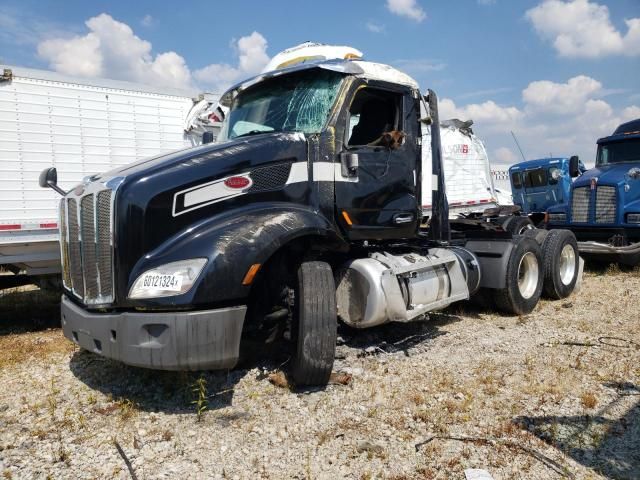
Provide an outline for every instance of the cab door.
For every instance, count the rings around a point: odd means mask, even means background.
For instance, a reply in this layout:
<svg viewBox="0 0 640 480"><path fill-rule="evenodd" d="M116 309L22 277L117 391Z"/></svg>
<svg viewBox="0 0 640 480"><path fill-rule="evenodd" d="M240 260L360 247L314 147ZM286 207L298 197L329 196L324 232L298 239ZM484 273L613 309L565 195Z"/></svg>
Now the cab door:
<svg viewBox="0 0 640 480"><path fill-rule="evenodd" d="M419 225L418 185L420 172L418 163L420 150L417 141L418 109L419 105L409 89L403 90L372 86L360 86L352 96L348 109L342 119L346 124L344 130L345 134L344 147L339 156L340 167L336 169L335 183L336 213L338 221L347 237L353 240L400 239L414 236ZM401 132L405 136L400 143L387 144L381 137L388 132Z"/></svg>

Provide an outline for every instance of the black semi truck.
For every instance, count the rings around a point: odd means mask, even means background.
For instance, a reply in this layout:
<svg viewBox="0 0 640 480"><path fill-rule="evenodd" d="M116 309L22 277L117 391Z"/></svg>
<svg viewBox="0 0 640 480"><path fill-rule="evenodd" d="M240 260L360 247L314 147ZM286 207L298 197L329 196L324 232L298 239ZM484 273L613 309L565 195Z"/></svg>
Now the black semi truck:
<svg viewBox="0 0 640 480"><path fill-rule="evenodd" d="M423 97L413 79L389 66L358 60L333 60L294 66L259 76L236 85L221 98L229 109L218 142L159 156L89 178L62 197L60 211L63 278L62 323L64 335L84 349L136 366L160 369L221 369L235 366L242 334L278 334L291 340L291 375L297 384L327 383L333 365L338 319L356 328L421 319L427 313L476 296L491 300L498 309L513 314L530 313L543 293L557 299L572 293L580 272L575 236L569 231L531 231L519 237L484 218L449 220L442 165L436 93L430 91ZM57 188L55 168L41 173L40 185ZM432 179L430 191L421 191L425 174ZM429 218L422 215L421 204L432 204Z"/></svg>

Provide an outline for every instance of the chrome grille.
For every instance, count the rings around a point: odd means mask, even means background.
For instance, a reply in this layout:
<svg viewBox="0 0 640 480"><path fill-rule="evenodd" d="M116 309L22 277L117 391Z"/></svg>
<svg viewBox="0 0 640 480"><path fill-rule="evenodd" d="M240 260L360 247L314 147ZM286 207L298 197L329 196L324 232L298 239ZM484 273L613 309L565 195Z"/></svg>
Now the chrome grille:
<svg viewBox="0 0 640 480"><path fill-rule="evenodd" d="M596 195L595 220L596 223L615 223L616 219L616 188L613 186L604 186L597 186Z"/></svg>
<svg viewBox="0 0 640 480"><path fill-rule="evenodd" d="M573 188L572 205L571 213L573 222L588 222L589 212L589 205L590 191L588 187Z"/></svg>
<svg viewBox="0 0 640 480"><path fill-rule="evenodd" d="M68 233L66 215L66 199L62 198L60 205L60 239L61 257L62 265L63 283L66 288L71 289L71 282L68 259L68 244L67 239Z"/></svg>
<svg viewBox="0 0 640 480"><path fill-rule="evenodd" d="M82 256L83 275L85 286L85 294L87 298L96 298L98 295L98 274L96 260L96 238L94 198L94 194L90 194L83 197L81 201L81 222Z"/></svg>
<svg viewBox="0 0 640 480"><path fill-rule="evenodd" d="M97 214L98 238L96 251L97 255L97 265L100 275L101 296L108 298L113 299L112 253L111 242L111 206L112 192L109 190L105 190L98 193L97 198Z"/></svg>
<svg viewBox="0 0 640 480"><path fill-rule="evenodd" d="M63 273L65 284L79 298L87 304L105 304L113 301L113 278L112 265L111 222L112 190L102 190L95 193L89 193L79 198L66 198L61 207L61 242Z"/></svg>
<svg viewBox="0 0 640 480"><path fill-rule="evenodd" d="M71 280L71 286L74 293L82 299L84 296L84 284L82 266L80 236L78 221L78 214L77 201L69 198L67 206L67 215L69 234L68 244L69 258L69 264Z"/></svg>

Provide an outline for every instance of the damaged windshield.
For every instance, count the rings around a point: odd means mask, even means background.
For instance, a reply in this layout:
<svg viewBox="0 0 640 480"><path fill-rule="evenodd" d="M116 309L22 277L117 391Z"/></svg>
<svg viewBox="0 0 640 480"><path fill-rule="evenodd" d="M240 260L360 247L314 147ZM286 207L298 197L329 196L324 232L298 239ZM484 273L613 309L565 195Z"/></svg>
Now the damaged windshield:
<svg viewBox="0 0 640 480"><path fill-rule="evenodd" d="M307 134L320 132L326 122L336 97L343 75L332 71L314 69L270 79L239 93L232 103L230 111L224 121L218 140L223 141L254 134L278 131L295 131Z"/></svg>

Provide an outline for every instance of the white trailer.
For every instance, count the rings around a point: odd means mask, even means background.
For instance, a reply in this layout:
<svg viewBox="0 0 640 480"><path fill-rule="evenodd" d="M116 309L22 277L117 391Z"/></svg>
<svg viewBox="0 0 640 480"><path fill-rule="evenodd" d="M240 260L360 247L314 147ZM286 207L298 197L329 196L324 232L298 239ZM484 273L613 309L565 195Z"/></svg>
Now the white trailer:
<svg viewBox="0 0 640 480"><path fill-rule="evenodd" d="M441 137L442 159L445 175L445 182L450 218L454 218L474 212L481 212L488 208L513 204L509 194L495 188L494 180L488 155L483 143L471 130L472 121L462 121L453 119L441 122ZM422 142L428 146L423 151L423 171L430 171L431 166L430 135L430 129L425 129ZM432 191L432 179L430 175L423 175L422 182L422 192ZM422 206L425 218L431 216L431 207L430 202ZM428 195L424 198L430 199Z"/></svg>
<svg viewBox="0 0 640 480"><path fill-rule="evenodd" d="M56 166L61 173L60 184L65 191L77 184L86 176L105 171L147 157L200 144L204 130L215 132L219 126L218 122L199 121L204 102L217 103L217 95L197 96L197 92L168 88L160 88L113 80L74 78L46 71L0 65L0 200L0 267L13 272L33 276L57 274L60 270L57 209L60 198L52 189L43 189L38 186L38 175L45 167ZM12 282L11 276L3 275L0 279Z"/></svg>

